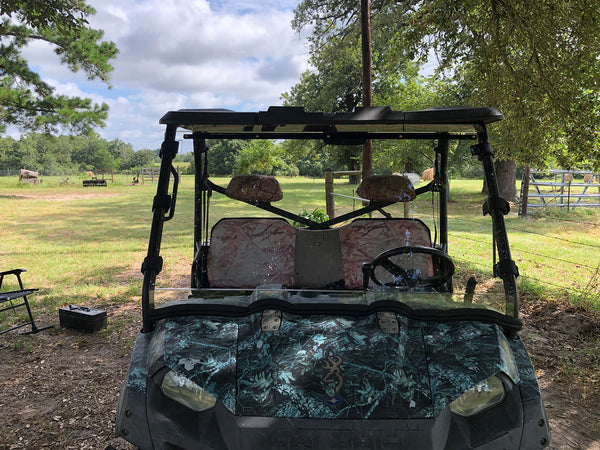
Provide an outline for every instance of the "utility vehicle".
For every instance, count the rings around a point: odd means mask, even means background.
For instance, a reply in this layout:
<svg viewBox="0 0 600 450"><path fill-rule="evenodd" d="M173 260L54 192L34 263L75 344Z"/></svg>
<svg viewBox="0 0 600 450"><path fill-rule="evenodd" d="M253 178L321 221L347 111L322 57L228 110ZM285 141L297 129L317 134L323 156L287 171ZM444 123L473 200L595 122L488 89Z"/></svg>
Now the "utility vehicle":
<svg viewBox="0 0 600 450"><path fill-rule="evenodd" d="M147 255L143 263L142 325L118 403L117 432L141 449L390 449L543 448L549 444L550 432L534 369L520 337L518 270L511 256L504 220L510 205L499 196L487 126L504 118L494 108L436 108L410 112L395 111L388 107L369 107L345 113L308 112L299 107L271 107L267 111L183 110L169 112L160 120L166 127ZM321 140L330 145L359 145L370 139L430 143L434 170L433 181L416 186L405 175L375 175L363 179L356 193L364 201L358 209L320 223L275 205L285 194L276 178L256 175L234 176L227 186L210 178L211 142L228 139ZM471 279L457 293L448 235L448 148L453 140L472 141L471 153L481 161L489 193L482 210L491 220L490 273L499 278L500 292L486 292L488 284ZM169 237L168 222L174 217L180 177L172 165L179 148L176 133L182 128L194 145L195 191L193 220L190 282L185 289L166 290L156 283L163 266L161 242ZM231 217L213 218L208 211L219 195L234 199L247 209L231 208ZM432 198L434 217L422 209L423 217L410 217L411 208L399 208L421 196Z"/></svg>

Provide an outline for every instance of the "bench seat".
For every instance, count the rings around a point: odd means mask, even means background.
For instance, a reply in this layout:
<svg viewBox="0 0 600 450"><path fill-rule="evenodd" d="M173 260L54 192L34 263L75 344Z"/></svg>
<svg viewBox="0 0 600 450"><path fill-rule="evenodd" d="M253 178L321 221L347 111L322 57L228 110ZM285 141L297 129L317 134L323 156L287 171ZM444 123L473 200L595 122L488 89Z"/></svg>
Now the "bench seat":
<svg viewBox="0 0 600 450"><path fill-rule="evenodd" d="M383 251L398 247L412 245L431 246L430 231L424 223L417 219L358 219L342 227L324 230L310 230L294 227L282 218L227 218L219 221L212 229L207 261L207 274L210 287L227 288L254 288L259 285L278 284L288 288L328 289L333 288L362 289L363 283L362 264L371 261ZM430 255L401 255L399 260L408 268L418 268L420 272L427 276L433 275L433 266Z"/></svg>

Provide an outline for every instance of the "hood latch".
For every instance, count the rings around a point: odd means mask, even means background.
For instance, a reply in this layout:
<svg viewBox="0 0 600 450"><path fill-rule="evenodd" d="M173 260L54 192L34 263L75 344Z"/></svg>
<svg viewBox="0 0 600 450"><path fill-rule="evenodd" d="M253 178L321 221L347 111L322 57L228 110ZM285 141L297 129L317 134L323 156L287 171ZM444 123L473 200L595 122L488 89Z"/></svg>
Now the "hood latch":
<svg viewBox="0 0 600 450"><path fill-rule="evenodd" d="M387 334L399 334L399 326L397 318L395 314L391 312L378 312L377 315L379 326L382 331Z"/></svg>
<svg viewBox="0 0 600 450"><path fill-rule="evenodd" d="M262 314L261 321L261 330L264 332L273 332L278 331L281 325L282 315L281 311L277 310L264 310Z"/></svg>

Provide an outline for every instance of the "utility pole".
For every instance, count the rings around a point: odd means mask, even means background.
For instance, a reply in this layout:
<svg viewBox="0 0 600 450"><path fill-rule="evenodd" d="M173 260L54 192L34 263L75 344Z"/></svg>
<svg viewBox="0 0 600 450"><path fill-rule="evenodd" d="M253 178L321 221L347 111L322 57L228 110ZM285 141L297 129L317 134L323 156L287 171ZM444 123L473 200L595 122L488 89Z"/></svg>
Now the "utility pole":
<svg viewBox="0 0 600 450"><path fill-rule="evenodd" d="M362 103L363 107L368 107L372 106L372 65L371 42L370 7L370 0L361 0L361 37L362 59ZM363 144L362 155L362 177L363 181L368 176L372 175L372 141L368 140Z"/></svg>

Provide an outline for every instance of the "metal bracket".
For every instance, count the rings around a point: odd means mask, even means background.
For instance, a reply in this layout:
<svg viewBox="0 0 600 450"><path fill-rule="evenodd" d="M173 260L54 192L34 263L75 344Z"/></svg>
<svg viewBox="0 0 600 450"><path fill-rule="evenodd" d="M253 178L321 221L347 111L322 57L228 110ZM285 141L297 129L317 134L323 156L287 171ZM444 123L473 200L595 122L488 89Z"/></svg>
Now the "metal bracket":
<svg viewBox="0 0 600 450"><path fill-rule="evenodd" d="M264 310L262 314L261 321L261 330L264 332L273 332L278 331L281 325L282 315L281 311L277 310Z"/></svg>
<svg viewBox="0 0 600 450"><path fill-rule="evenodd" d="M159 155L162 159L163 155L168 155L172 158L173 158L177 155L179 146L179 142L175 141L164 141L161 146L161 147Z"/></svg>
<svg viewBox="0 0 600 450"><path fill-rule="evenodd" d="M518 277L519 275L518 267L513 260L505 260L501 261L494 265L493 270L494 276L502 278L508 275L512 274Z"/></svg>
<svg viewBox="0 0 600 450"><path fill-rule="evenodd" d="M384 333L389 334L399 334L399 326L397 318L395 314L391 312L378 312L377 315L378 321L380 328Z"/></svg>
<svg viewBox="0 0 600 450"><path fill-rule="evenodd" d="M141 272L144 273L149 269L155 271L157 274L161 272L163 265L163 258L157 255L155 256L147 256L144 260L142 265Z"/></svg>
<svg viewBox="0 0 600 450"><path fill-rule="evenodd" d="M493 210L499 210L504 214L502 215L507 215L510 211L510 204L504 199L498 196L489 198L483 205L482 210L484 216L488 214Z"/></svg>
<svg viewBox="0 0 600 450"><path fill-rule="evenodd" d="M163 194L165 195L155 195L153 203L152 210L160 209L162 211L167 211L170 209L172 202L171 196L167 194Z"/></svg>
<svg viewBox="0 0 600 450"><path fill-rule="evenodd" d="M472 156L477 156L479 160L482 160L483 156L488 155L490 155L493 159L494 155L491 144L489 142L483 143L484 142L473 145L470 148Z"/></svg>

